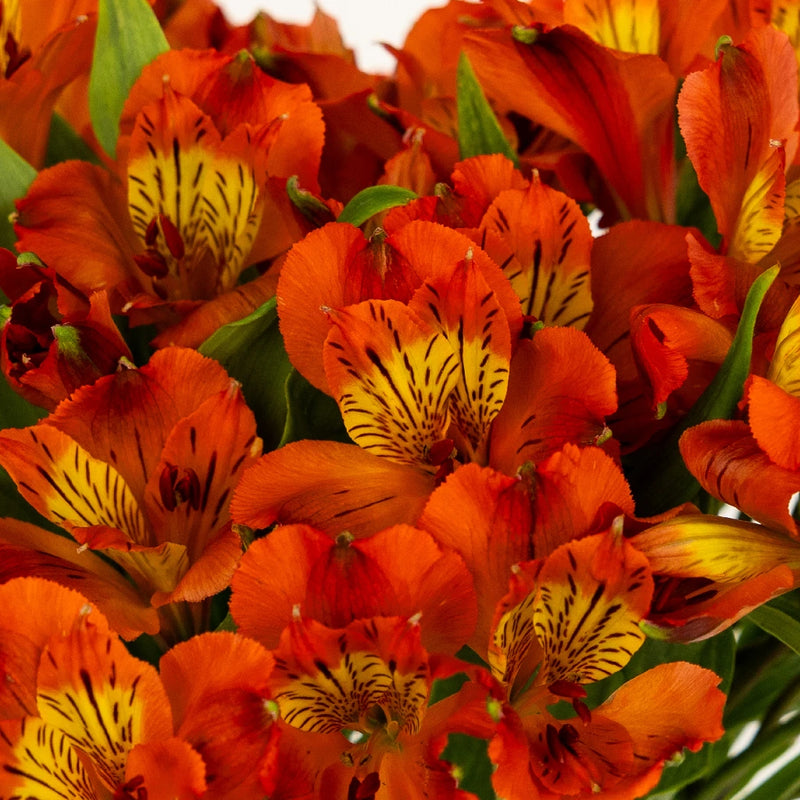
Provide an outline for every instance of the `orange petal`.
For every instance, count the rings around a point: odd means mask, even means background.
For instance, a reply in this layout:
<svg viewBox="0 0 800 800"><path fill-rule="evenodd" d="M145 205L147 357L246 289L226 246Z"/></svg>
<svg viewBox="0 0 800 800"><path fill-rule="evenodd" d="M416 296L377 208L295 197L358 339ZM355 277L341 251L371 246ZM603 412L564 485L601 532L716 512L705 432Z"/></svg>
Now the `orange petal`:
<svg viewBox="0 0 800 800"><path fill-rule="evenodd" d="M521 300L523 312L548 324L584 328L592 309L589 268L592 238L588 223L577 203L566 195L543 184L536 171L528 191L512 190L501 193L490 206L480 225L481 231L498 234L493 240L495 247L487 246L487 251L502 268Z"/></svg>
<svg viewBox="0 0 800 800"><path fill-rule="evenodd" d="M158 464L150 476L146 490L144 503L148 518L159 543L167 541L186 545L191 563L198 560L208 544L229 520L228 507L233 489L245 468L251 465L261 453L261 441L257 436L254 416L245 403L238 384L232 381L227 388L203 401L196 410L181 419L169 433Z"/></svg>
<svg viewBox="0 0 800 800"><path fill-rule="evenodd" d="M162 741L155 741L137 745L131 750L127 760L125 786L131 787L130 791L134 792L145 788L147 800L194 800L202 795L208 789L205 778L207 767L199 753L184 740L176 738L170 738Z"/></svg>
<svg viewBox="0 0 800 800"><path fill-rule="evenodd" d="M470 253L447 278L425 282L415 293L409 306L435 330L439 330L448 340L460 363L457 382L452 391L449 404L455 426L466 441L462 445L471 459L482 460L489 428L502 405L506 395L511 348L510 332L506 317L498 300L477 268Z"/></svg>
<svg viewBox="0 0 800 800"><path fill-rule="evenodd" d="M115 636L102 633L85 621L81 621L66 637L52 638L42 659L38 675L38 703L40 715L44 721L63 732L73 745L84 753L97 769L107 787L113 789L124 780L127 755L136 744L169 737L172 733L172 721L166 694L154 668L130 655L124 646Z"/></svg>
<svg viewBox="0 0 800 800"><path fill-rule="evenodd" d="M285 632L275 653L276 665L271 683L284 720L291 725L306 731L321 733L337 733L347 727L366 733L370 730L369 713L377 704L382 707L386 722L407 735L418 732L427 705L430 679L426 654L420 643L418 626L406 619L391 617L354 622L342 629L327 628L311 620L296 619Z"/></svg>
<svg viewBox="0 0 800 800"><path fill-rule="evenodd" d="M0 720L36 714L36 673L41 655L50 637L70 629L80 616L86 617L103 632L109 630L105 618L88 604L86 598L77 592L37 577L9 579L0 586L0 602L6 611L0 639L0 661L3 678L0 684Z"/></svg>
<svg viewBox="0 0 800 800"><path fill-rule="evenodd" d="M259 771L276 747L274 717L269 711L270 692L268 687L274 661L273 656L255 641L230 633L205 633L177 645L162 657L160 664L161 675L173 706L177 734L194 746L201 755L207 767L209 791L215 798L228 799L259 796Z"/></svg>
<svg viewBox="0 0 800 800"><path fill-rule="evenodd" d="M468 642L480 655L485 652L489 638L496 604L506 594L510 569L513 564L530 559L532 554L530 499L523 482L472 463L459 468L434 491L417 524L431 533L438 543L460 554L473 576L478 602L478 621L475 633Z"/></svg>
<svg viewBox="0 0 800 800"><path fill-rule="evenodd" d="M558 680L583 683L599 680L622 669L646 638L638 625L648 611L653 591L653 583L647 558L627 542L619 533L607 532L564 545L547 558L538 577L538 591L533 613L534 630L544 650L544 661L536 679L537 684L546 686Z"/></svg>
<svg viewBox="0 0 800 800"><path fill-rule="evenodd" d="M568 444L536 467L535 488L532 498L534 524L533 531L534 549L538 558L546 557L561 545L609 526L614 517L620 514L634 516L633 499L626 480L619 467L610 456L598 448L579 448L572 444Z"/></svg>
<svg viewBox="0 0 800 800"><path fill-rule="evenodd" d="M789 501L794 493L800 490L800 475L775 464L759 446L744 421L707 421L686 431L680 439L681 453L687 466L706 491L769 526L791 533L797 533L796 524L788 510ZM793 428L784 429L782 420L773 414L769 405L765 409L757 404L758 431L763 434L761 426L765 418L776 423L780 431L787 435L796 435ZM787 406L796 405L798 401L775 387L762 393L768 400L781 402L784 412L791 411ZM770 431L764 436L770 445L785 453L788 449L775 439L776 434Z"/></svg>
<svg viewBox="0 0 800 800"><path fill-rule="evenodd" d="M264 456L245 472L235 491L231 505L231 514L234 521L255 528L264 528L275 522L286 523L303 522L334 535L346 530L358 538L402 521L413 525L434 486L433 474L376 457L356 446L333 442L302 441L289 444Z"/></svg>
<svg viewBox="0 0 800 800"><path fill-rule="evenodd" d="M769 26L752 31L742 46L724 45L720 59L708 69L692 73L687 77L678 100L679 122L689 156L697 172L700 185L709 196L728 255L753 263L767 253L780 237L783 221L783 202L785 187L783 146L788 146L793 154L797 144L794 129L798 111L795 55L787 39Z"/></svg>
<svg viewBox="0 0 800 800"><path fill-rule="evenodd" d="M511 475L526 461L537 462L569 442L580 444L594 444L605 429L604 417L616 410L616 385L614 368L581 331L569 328L546 328L536 332L532 340L521 342L511 363L511 376L505 404L495 420L490 443L490 465Z"/></svg>
<svg viewBox="0 0 800 800"><path fill-rule="evenodd" d="M172 347L155 352L148 364L138 369L124 369L76 392L48 418L48 422L71 436L95 457L113 466L123 477L138 498L142 497L148 480L156 469L168 435L179 420L195 411L205 399L226 390L231 381L219 363L192 350Z"/></svg>
<svg viewBox="0 0 800 800"><path fill-rule="evenodd" d="M34 181L25 197L17 202L18 218L15 229L19 251L32 251L73 286L88 295L94 291L107 289L112 297L112 308L116 311L121 305L119 290L130 283L135 288L148 285L149 279L140 271L132 258L140 247L130 224L123 188L109 172L86 162L68 161L42 171Z"/></svg>
<svg viewBox="0 0 800 800"><path fill-rule="evenodd" d="M660 59L649 54L622 57L603 47L575 28L566 26L547 30L536 30L535 42L528 46L511 40L508 30L469 33L465 40L465 48L483 88L495 102L553 130L583 148L593 159L615 194L621 216L669 220L672 216L672 191L663 173L670 171L672 111L676 82Z"/></svg>
<svg viewBox="0 0 800 800"><path fill-rule="evenodd" d="M3 565L0 569L0 581L5 582L16 576L36 576L53 581L69 589L76 590L99 608L109 621L110 627L127 639L133 639L141 633L156 633L159 626L155 613L127 579L100 557L88 550L79 550L75 543L67 538L18 520L4 519L0 521L0 541L6 542L0 546L9 556L2 559Z"/></svg>
<svg viewBox="0 0 800 800"><path fill-rule="evenodd" d="M770 381L758 376L752 376L748 392L750 428L755 439L763 450L777 466L795 473L800 469L800 442L798 424L800 420L800 396L791 394ZM800 482L796 477L793 481L788 475L783 476L782 484L787 487L794 482ZM759 479L759 484L764 478L763 473ZM770 494L776 488L773 483ZM788 508L788 502L783 508Z"/></svg>
<svg viewBox="0 0 800 800"><path fill-rule="evenodd" d="M120 474L111 465L93 457L73 439L50 425L42 424L24 429L7 429L0 438L2 445L0 461L17 484L22 494L42 515L71 532L78 528L105 526L122 532L125 538L139 544L150 544L151 535L145 518L133 493Z"/></svg>
<svg viewBox="0 0 800 800"><path fill-rule="evenodd" d="M624 726L633 742L637 774L653 770L657 779L665 761L686 748L696 752L706 742L716 741L723 735L722 714L726 697L717 687L721 679L711 671L686 661L658 665L628 681L607 701L591 713L614 721Z"/></svg>
<svg viewBox="0 0 800 800"><path fill-rule="evenodd" d="M399 524L365 539L353 541L348 536L339 536L335 542L328 535L303 525L285 525L250 545L232 582L231 612L241 632L260 641L269 649L277 646L281 632L291 621L293 608L299 604L304 614L330 627L342 627L355 619L376 616L411 616L420 611L423 645L433 652L456 652L471 635L475 624L476 609L472 580L461 559L453 552L444 552L425 531Z"/></svg>
<svg viewBox="0 0 800 800"><path fill-rule="evenodd" d="M445 437L449 423L448 406L450 395L458 380L458 357L445 336L431 329L405 305L393 300L372 301L330 312L333 325L325 344L324 359L328 384L340 407L345 425L351 437L358 445L371 453L402 464L428 466L431 447Z"/></svg>

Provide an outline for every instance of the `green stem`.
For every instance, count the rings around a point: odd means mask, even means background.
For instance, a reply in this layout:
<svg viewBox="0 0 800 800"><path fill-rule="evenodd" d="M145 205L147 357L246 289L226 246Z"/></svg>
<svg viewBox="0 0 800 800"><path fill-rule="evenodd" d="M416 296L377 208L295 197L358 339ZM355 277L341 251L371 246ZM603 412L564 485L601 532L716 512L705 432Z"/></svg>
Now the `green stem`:
<svg viewBox="0 0 800 800"><path fill-rule="evenodd" d="M778 697L773 702L765 713L762 723L756 738L757 740L773 729L779 726L781 718L794 709L800 699L800 676L797 679L786 686Z"/></svg>

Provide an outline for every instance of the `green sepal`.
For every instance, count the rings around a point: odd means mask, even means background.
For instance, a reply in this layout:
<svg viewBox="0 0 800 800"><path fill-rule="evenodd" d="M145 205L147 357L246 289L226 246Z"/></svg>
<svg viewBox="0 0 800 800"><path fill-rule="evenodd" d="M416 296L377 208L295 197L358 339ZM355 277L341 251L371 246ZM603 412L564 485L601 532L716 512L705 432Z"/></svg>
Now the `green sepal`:
<svg viewBox="0 0 800 800"><path fill-rule="evenodd" d="M402 187L390 185L370 186L355 195L346 205L337 219L338 222L345 222L359 227L374 215L398 206L405 205L419 196L412 191Z"/></svg>
<svg viewBox="0 0 800 800"><path fill-rule="evenodd" d="M518 158L505 136L491 107L485 96L466 55L462 52L460 56L457 71L457 96L458 140L460 157L464 159L475 156L501 153L512 161L515 167L519 166Z"/></svg>
<svg viewBox="0 0 800 800"><path fill-rule="evenodd" d="M309 191L300 187L298 175L294 175L287 179L286 186L287 194L293 205L315 226L319 227L334 220L333 214L329 208Z"/></svg>
<svg viewBox="0 0 800 800"><path fill-rule="evenodd" d="M338 406L332 398L315 388L297 370L292 369L286 379L284 388L286 409L285 425L279 446L304 439L323 439L350 443Z"/></svg>
<svg viewBox="0 0 800 800"><path fill-rule="evenodd" d="M692 408L666 439L645 447L624 461L625 470L636 500L636 513L641 516L652 516L691 500L700 492L700 485L686 467L679 450L679 439L686 430L707 420L727 419L732 416L741 397L744 384L749 374L755 324L762 301L781 268L776 265L764 272L755 280L748 293L734 340L722 365L712 381Z"/></svg>
<svg viewBox="0 0 800 800"><path fill-rule="evenodd" d="M0 174L3 178L0 182L0 246L13 250L16 239L12 223L9 218L15 211L14 201L24 196L37 174L35 168L31 165L6 143L0 138Z"/></svg>
<svg viewBox="0 0 800 800"><path fill-rule="evenodd" d="M204 355L214 358L225 368L230 376L241 383L244 398L256 417L258 432L264 442L265 449L272 449L279 443L286 419L286 403L283 386L291 367L278 326L276 299L272 298L246 317L221 327L200 346L199 351Z"/></svg>
<svg viewBox="0 0 800 800"><path fill-rule="evenodd" d="M448 737L447 744L440 757L453 765L453 773L457 780L459 789L473 793L482 800L493 800L496 796L491 785L491 776L494 770L494 766L488 757L488 744L486 740L461 733L450 733Z"/></svg>
<svg viewBox="0 0 800 800"><path fill-rule="evenodd" d="M95 135L106 152L113 158L115 154L121 114L131 88L145 66L161 53L168 50L169 46L157 18L146 0L99 0L97 30L89 86L89 111Z"/></svg>

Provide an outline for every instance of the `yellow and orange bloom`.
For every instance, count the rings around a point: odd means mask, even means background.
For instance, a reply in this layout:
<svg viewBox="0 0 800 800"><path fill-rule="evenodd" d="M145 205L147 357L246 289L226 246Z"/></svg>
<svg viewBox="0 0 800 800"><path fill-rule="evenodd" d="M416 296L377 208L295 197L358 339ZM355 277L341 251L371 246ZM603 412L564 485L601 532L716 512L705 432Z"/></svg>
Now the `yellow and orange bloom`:
<svg viewBox="0 0 800 800"><path fill-rule="evenodd" d="M190 611L171 618L174 603L197 603L224 589L241 555L241 544L227 514L230 495L240 473L261 452L253 415L245 404L238 387L218 364L188 349L168 348L155 354L150 363L141 369L125 368L76 393L43 422L26 429L3 430L1 462L16 481L24 497L46 518L65 529L86 549L102 551L129 575L145 602L163 610L163 634L169 638L183 638L196 630Z"/></svg>

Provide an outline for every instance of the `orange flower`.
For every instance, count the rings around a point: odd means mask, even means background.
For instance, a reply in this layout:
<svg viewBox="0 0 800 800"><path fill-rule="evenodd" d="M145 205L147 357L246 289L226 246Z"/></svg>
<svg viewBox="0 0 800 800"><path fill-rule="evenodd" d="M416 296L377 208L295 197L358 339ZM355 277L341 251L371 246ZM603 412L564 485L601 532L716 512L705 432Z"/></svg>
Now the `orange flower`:
<svg viewBox="0 0 800 800"><path fill-rule="evenodd" d="M185 349L169 348L155 354L148 365L140 369L125 369L78 391L43 422L26 429L7 429L0 434L0 460L29 502L48 519L69 531L84 547L104 552L128 573L144 600L157 608L165 607L162 617L164 635L181 638L195 630L189 609L170 605L181 602L196 603L225 588L242 551L238 536L232 529L227 508L231 491L243 469L261 452L254 419L236 386L217 363Z"/></svg>
<svg viewBox="0 0 800 800"><path fill-rule="evenodd" d="M158 340L163 344L179 342L198 344L223 322L246 314L269 297L271 286L263 278L237 289L238 277L247 265L278 254L301 235L285 194L285 180L298 173L307 187L315 188L322 133L320 113L304 88L283 85L262 74L249 58L186 51L166 53L146 68L132 90L123 113L118 182L109 172L84 162L65 162L40 173L18 206L18 249L34 251L56 272L85 294L108 287L113 311L131 313L134 323L158 321L163 325L177 323L206 302L215 300L192 321Z"/></svg>
<svg viewBox="0 0 800 800"><path fill-rule="evenodd" d="M458 794L447 764L438 759L449 732L459 731L485 736L492 726L485 709L485 691L472 683L453 696L428 707L431 682L437 675L435 658L422 647L416 618L378 617L352 623L337 630L297 616L286 630L275 653L275 666L271 686L285 722L303 732L303 759L313 787L313 798L344 797L373 797L377 791L388 800L420 800L427 797L456 798Z"/></svg>

